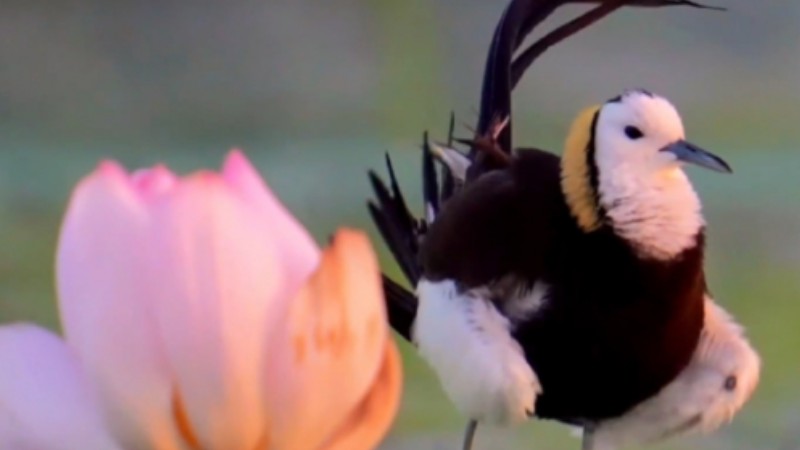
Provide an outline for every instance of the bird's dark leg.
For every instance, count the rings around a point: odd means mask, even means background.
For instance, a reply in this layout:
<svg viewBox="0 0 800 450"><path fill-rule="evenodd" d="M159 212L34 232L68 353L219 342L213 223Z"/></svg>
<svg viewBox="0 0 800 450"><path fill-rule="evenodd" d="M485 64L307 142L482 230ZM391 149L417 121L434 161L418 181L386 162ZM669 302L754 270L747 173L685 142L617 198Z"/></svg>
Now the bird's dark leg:
<svg viewBox="0 0 800 450"><path fill-rule="evenodd" d="M592 425L586 425L583 430L582 445L582 450L596 450L594 444L594 431L595 427Z"/></svg>
<svg viewBox="0 0 800 450"><path fill-rule="evenodd" d="M471 450L478 423L476 420L470 420L467 425L464 436L462 450Z"/></svg>

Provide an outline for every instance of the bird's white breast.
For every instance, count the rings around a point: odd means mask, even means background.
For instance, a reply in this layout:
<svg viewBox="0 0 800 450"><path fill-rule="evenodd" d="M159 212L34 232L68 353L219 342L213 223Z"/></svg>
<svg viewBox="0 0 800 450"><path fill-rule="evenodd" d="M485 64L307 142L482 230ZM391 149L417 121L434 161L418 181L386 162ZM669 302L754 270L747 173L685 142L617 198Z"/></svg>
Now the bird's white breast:
<svg viewBox="0 0 800 450"><path fill-rule="evenodd" d="M600 174L601 203L615 232L634 246L642 256L665 260L671 259L685 250L696 245L697 235L705 224L701 211L700 200L683 171L677 168L658 176L647 176L637 173L636 169L622 164L616 171Z"/></svg>
<svg viewBox="0 0 800 450"><path fill-rule="evenodd" d="M536 397L542 392L536 375L525 359L522 349L509 332L511 325L508 319L499 312L491 301L479 294L479 290L460 292L452 281L431 282L423 279L417 286L419 307L413 329L414 339L420 353L434 369L444 390L460 412L471 419L498 424L509 424L522 421L533 415Z"/></svg>

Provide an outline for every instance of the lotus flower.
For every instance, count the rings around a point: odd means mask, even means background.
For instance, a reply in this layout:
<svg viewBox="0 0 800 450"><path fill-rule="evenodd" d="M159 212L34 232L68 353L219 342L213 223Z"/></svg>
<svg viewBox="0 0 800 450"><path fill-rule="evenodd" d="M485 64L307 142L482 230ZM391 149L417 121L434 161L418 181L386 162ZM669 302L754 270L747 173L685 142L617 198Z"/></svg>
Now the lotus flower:
<svg viewBox="0 0 800 450"><path fill-rule="evenodd" d="M13 450L196 449L252 450L269 449L374 449L387 431L398 407L401 379L399 358L387 328L376 259L365 235L347 228L336 233L330 246L321 253L311 238L271 193L243 155L235 150L228 157L221 173L201 172L180 179L163 166L130 174L114 162L104 162L75 188L63 224L57 256L57 286L64 338L30 324L0 326L0 448Z"/></svg>

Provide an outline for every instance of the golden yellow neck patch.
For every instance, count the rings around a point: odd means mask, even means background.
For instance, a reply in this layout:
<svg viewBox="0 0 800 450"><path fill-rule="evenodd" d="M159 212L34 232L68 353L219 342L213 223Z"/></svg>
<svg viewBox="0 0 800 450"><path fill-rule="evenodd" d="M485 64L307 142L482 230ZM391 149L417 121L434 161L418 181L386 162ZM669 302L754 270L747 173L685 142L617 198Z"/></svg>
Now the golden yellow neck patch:
<svg viewBox="0 0 800 450"><path fill-rule="evenodd" d="M585 109L577 116L570 129L567 137L561 163L561 187L567 203L572 214L576 219L581 229L587 232L597 229L601 224L601 220L596 190L592 185L590 164L588 152L592 151L593 124L600 109L599 104Z"/></svg>

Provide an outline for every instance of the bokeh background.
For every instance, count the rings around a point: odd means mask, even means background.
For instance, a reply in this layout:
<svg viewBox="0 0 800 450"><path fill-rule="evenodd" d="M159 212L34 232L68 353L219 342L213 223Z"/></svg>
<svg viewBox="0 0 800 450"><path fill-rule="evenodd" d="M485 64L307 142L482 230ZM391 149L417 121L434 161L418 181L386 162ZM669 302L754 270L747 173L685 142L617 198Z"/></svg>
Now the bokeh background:
<svg viewBox="0 0 800 450"><path fill-rule="evenodd" d="M378 238L364 208L369 189L365 175L368 167L383 169L383 152L391 152L411 201L419 206L418 146L423 129L444 139L450 110L456 112L460 136L475 122L480 79L489 38L505 2L498 0L287 0L207 2L1 0L0 9L0 322L27 320L58 328L53 282L53 258L60 218L72 186L102 158L117 158L130 168L164 162L182 172L217 166L230 147L242 147L293 212L322 240L340 225L361 226ZM710 227L709 279L715 296L746 325L764 360L763 381L753 401L729 427L711 437L675 440L660 449L800 449L800 118L800 2L787 0L710 0L731 8L727 14L693 10L624 10L545 55L525 78L515 97L516 142L558 150L573 114L584 106L610 98L626 87L644 87L668 96L682 111L690 139L727 158L737 172L730 177L689 169L704 200ZM450 449L458 447L464 420L452 409L426 365L404 344L406 379L402 411L384 449ZM541 422L510 430L480 430L476 449L509 448L546 450L577 448L578 443L564 426ZM395 277L401 276L377 239L384 268ZM579 11L572 7L556 18Z"/></svg>

